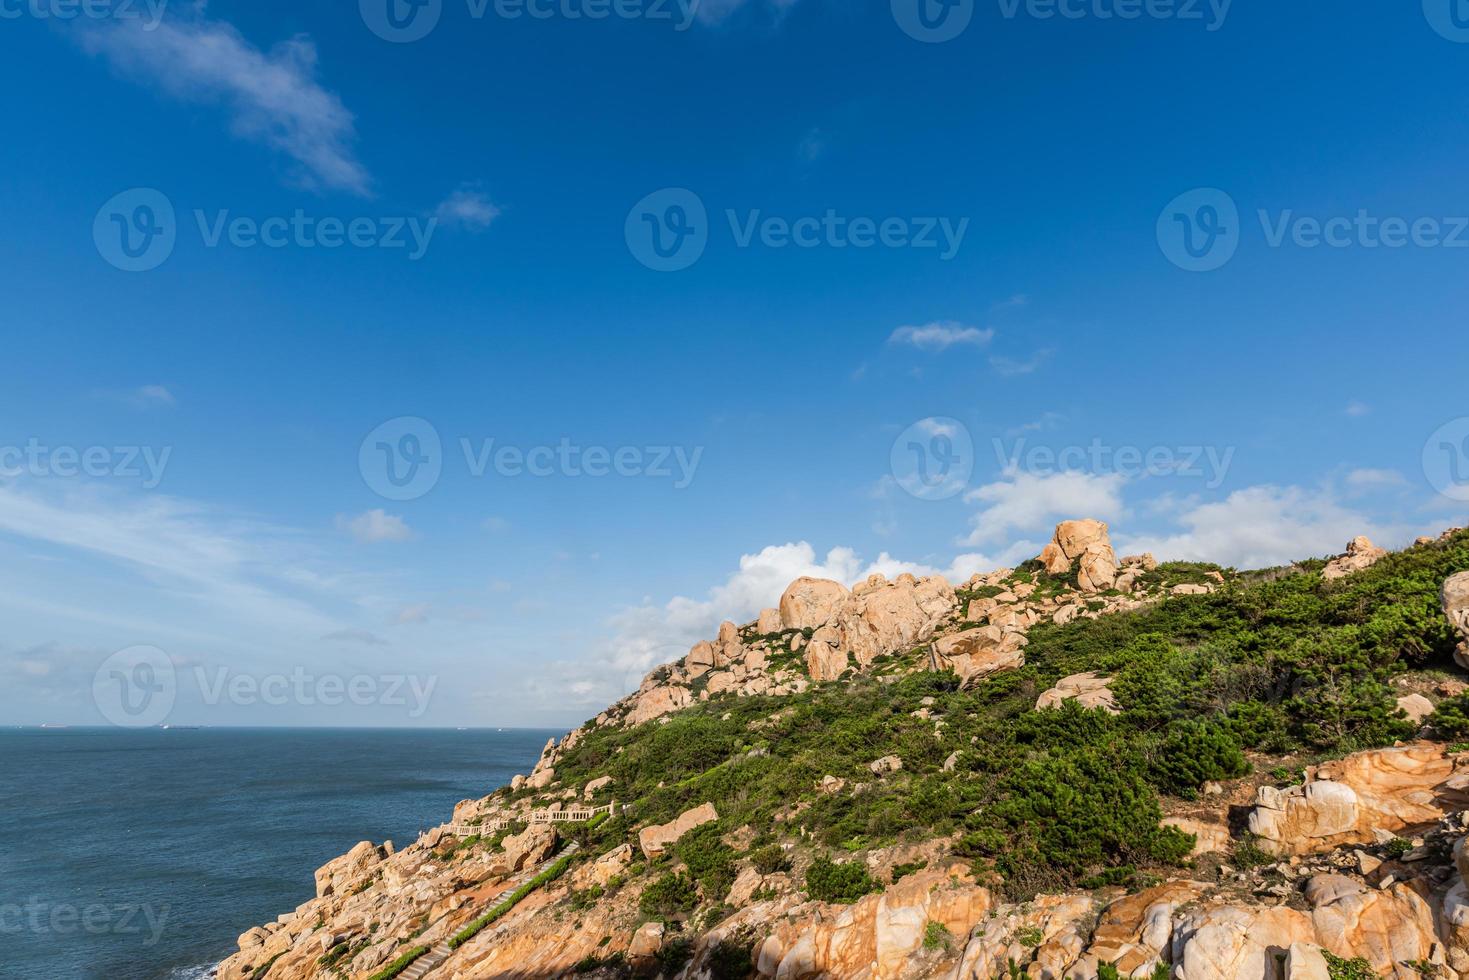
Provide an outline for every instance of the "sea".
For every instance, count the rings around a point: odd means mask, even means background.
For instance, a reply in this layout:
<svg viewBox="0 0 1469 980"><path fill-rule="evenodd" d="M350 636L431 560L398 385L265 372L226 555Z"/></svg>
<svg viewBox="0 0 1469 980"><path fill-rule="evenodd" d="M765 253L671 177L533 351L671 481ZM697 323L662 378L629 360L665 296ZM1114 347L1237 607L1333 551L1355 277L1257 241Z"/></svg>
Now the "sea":
<svg viewBox="0 0 1469 980"><path fill-rule="evenodd" d="M191 729L66 729L0 729L0 979L20 980L205 980L212 966L235 950L238 935L314 897L314 870L362 840L408 844L426 829L448 821L456 802L485 795L533 767L547 739L563 733L537 730Z"/></svg>

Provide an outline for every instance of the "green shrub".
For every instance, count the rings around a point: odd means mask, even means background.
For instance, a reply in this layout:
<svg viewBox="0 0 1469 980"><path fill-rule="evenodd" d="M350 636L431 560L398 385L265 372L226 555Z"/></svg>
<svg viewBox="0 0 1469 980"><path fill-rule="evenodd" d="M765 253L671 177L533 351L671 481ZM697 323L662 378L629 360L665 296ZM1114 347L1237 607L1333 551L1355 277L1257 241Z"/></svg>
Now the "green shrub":
<svg viewBox="0 0 1469 980"><path fill-rule="evenodd" d="M1187 798L1195 797L1200 786L1207 781L1239 777L1248 772L1250 767L1236 738L1226 727L1209 723L1185 722L1174 725L1158 747L1153 763L1153 782L1165 791Z"/></svg>
<svg viewBox="0 0 1469 980"><path fill-rule="evenodd" d="M1439 703L1435 711L1427 720L1441 736L1447 739L1459 739L1469 734L1469 692L1445 699Z"/></svg>
<svg viewBox="0 0 1469 980"><path fill-rule="evenodd" d="M750 855L750 859L755 870L762 875L767 875L790 870L791 863L783 848L778 844L770 844L752 851Z"/></svg>
<svg viewBox="0 0 1469 980"><path fill-rule="evenodd" d="M712 980L745 980L755 968L751 952L752 938L740 936L723 939L715 945L709 954L707 965Z"/></svg>
<svg viewBox="0 0 1469 980"><path fill-rule="evenodd" d="M838 864L823 856L816 859L806 873L806 892L813 900L844 904L850 904L878 889L865 866L859 862Z"/></svg>
<svg viewBox="0 0 1469 980"><path fill-rule="evenodd" d="M430 951L427 946L417 946L408 950L376 973L372 974L369 980L391 980L405 971L415 962Z"/></svg>
<svg viewBox="0 0 1469 980"><path fill-rule="evenodd" d="M651 917L664 919L693 911L698 905L699 898L696 883L685 873L666 873L648 887L641 896L639 907L644 914Z"/></svg>
<svg viewBox="0 0 1469 980"><path fill-rule="evenodd" d="M1339 957L1323 949L1322 954L1327 963L1329 977L1333 980L1376 980L1378 975L1369 962L1361 958L1356 958L1349 960Z"/></svg>
<svg viewBox="0 0 1469 980"><path fill-rule="evenodd" d="M930 951L950 948L953 936L943 923L930 920L926 925L923 941L923 948Z"/></svg>
<svg viewBox="0 0 1469 980"><path fill-rule="evenodd" d="M690 875L702 886L705 895L712 900L722 899L732 886L737 875L734 867L735 852L722 841L720 832L717 824L708 824L687 834L675 847L675 855L688 866Z"/></svg>

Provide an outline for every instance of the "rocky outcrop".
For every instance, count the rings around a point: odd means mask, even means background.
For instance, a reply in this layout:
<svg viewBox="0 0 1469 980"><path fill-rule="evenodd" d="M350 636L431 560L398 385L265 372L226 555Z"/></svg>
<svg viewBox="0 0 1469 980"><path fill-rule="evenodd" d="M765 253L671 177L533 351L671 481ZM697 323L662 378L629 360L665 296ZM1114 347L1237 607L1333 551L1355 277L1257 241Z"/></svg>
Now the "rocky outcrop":
<svg viewBox="0 0 1469 980"><path fill-rule="evenodd" d="M779 599L779 616L784 629L814 629L824 625L831 619L837 607L851 593L838 582L802 576L791 583Z"/></svg>
<svg viewBox="0 0 1469 980"><path fill-rule="evenodd" d="M1327 874L1312 877L1304 888L1305 898L1312 908L1311 917L1316 942L1330 950L1349 950L1353 956L1366 959L1377 972L1390 974L1397 963L1429 961L1437 941L1433 911L1423 895L1407 884L1395 884L1386 890L1369 888L1360 881L1340 875Z"/></svg>
<svg viewBox="0 0 1469 980"><path fill-rule="evenodd" d="M939 638L932 646L933 669L951 671L959 675L963 686L969 686L994 673L1023 666L1025 638L1019 631L1006 631L997 626L988 625Z"/></svg>
<svg viewBox="0 0 1469 980"><path fill-rule="evenodd" d="M1185 915L1173 926L1172 953L1174 976L1182 980L1276 980L1278 963L1294 944L1314 942L1314 930L1311 919L1303 912L1287 907L1260 908L1225 905L1202 909Z"/></svg>
<svg viewBox="0 0 1469 980"><path fill-rule="evenodd" d="M1055 686L1039 695L1035 706L1037 710L1058 707L1066 700L1076 700L1081 707L1089 709L1100 708L1110 714L1119 715L1120 711L1114 695L1109 686L1111 679L1099 677L1091 671L1062 678Z"/></svg>
<svg viewBox="0 0 1469 980"><path fill-rule="evenodd" d="M315 872L316 893L318 897L330 896L359 885L383 861L393 853L391 842L378 846L363 840L345 854L327 863Z"/></svg>
<svg viewBox="0 0 1469 980"><path fill-rule="evenodd" d="M1110 542L1108 526L1103 522L1092 519L1064 521L1057 526L1052 541L1045 546L1038 558L1050 575L1066 575L1076 568L1078 586L1084 592L1094 592L1112 588L1118 578L1119 564Z"/></svg>
<svg viewBox="0 0 1469 980"><path fill-rule="evenodd" d="M1446 579L1441 591L1441 601L1446 616L1462 638L1454 655L1455 660L1462 668L1469 669L1469 572L1462 572Z"/></svg>
<svg viewBox="0 0 1469 980"><path fill-rule="evenodd" d="M719 820L717 810L712 803L705 803L699 807L686 811L673 821L662 825L655 825L643 828L639 834L639 845L645 856L650 859L658 857L686 834L700 826Z"/></svg>
<svg viewBox="0 0 1469 980"><path fill-rule="evenodd" d="M1389 553L1385 550L1376 546L1366 536L1358 536L1348 543L1344 554L1329 561L1323 570L1323 578L1329 581L1339 579L1353 573L1370 567Z"/></svg>
<svg viewBox="0 0 1469 980"><path fill-rule="evenodd" d="M1465 771L1464 759L1446 756L1443 746L1426 743L1359 753L1309 769L1304 784L1284 790L1268 786L1259 787L1247 828L1260 839L1260 847L1279 855L1307 854L1376 840L1378 833L1395 834L1407 828L1431 824L1450 811L1469 805L1469 771Z"/></svg>
<svg viewBox="0 0 1469 980"><path fill-rule="evenodd" d="M692 693L689 689L675 685L655 686L641 693L637 698L626 718L626 725L635 726L665 716L690 705L694 701Z"/></svg>
<svg viewBox="0 0 1469 980"><path fill-rule="evenodd" d="M953 610L956 600L953 589L941 575L918 579L905 573L889 584L881 575L875 575L834 604L826 621L815 630L806 649L806 661L813 680L828 680L840 675L852 661L858 671L864 671L880 657L907 650L929 638L938 624Z"/></svg>

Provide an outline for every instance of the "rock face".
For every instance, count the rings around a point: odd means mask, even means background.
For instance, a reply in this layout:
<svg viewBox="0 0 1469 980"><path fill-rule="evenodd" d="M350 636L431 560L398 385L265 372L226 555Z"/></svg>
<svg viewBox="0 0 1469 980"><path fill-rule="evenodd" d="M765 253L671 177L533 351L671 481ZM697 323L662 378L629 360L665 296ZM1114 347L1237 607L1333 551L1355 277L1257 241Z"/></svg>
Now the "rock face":
<svg viewBox="0 0 1469 980"><path fill-rule="evenodd" d="M1018 668L1024 664L1023 647L1026 639L1019 631L1006 632L993 624L942 637L932 647L935 668L952 671L960 676L964 686L969 686L983 678L998 671Z"/></svg>
<svg viewBox="0 0 1469 980"><path fill-rule="evenodd" d="M350 889L360 884L384 860L392 854L391 843L379 847L368 841L362 841L353 847L348 853L329 862L315 872L316 893L318 897L327 897Z"/></svg>
<svg viewBox="0 0 1469 980"><path fill-rule="evenodd" d="M686 688L678 686L658 686L645 691L639 696L627 718L627 725L635 726L674 712L690 705L693 701L692 693Z"/></svg>
<svg viewBox="0 0 1469 980"><path fill-rule="evenodd" d="M1441 597L1444 611L1450 622L1459 632L1461 639L1454 656L1455 661L1462 667L1469 670L1469 572L1462 572L1447 579L1443 585Z"/></svg>
<svg viewBox="0 0 1469 980"><path fill-rule="evenodd" d="M917 579L905 573L891 583L879 576L873 576L831 607L830 615L815 631L806 650L806 658L813 680L827 680L845 671L849 657L860 671L864 671L879 657L906 650L928 639L939 622L953 610L956 600L952 587L940 575Z"/></svg>
<svg viewBox="0 0 1469 980"><path fill-rule="evenodd" d="M1082 707L1090 709L1100 708L1113 715L1120 713L1115 697L1109 687L1110 679L1098 677L1095 673L1088 672L1069 676L1060 680L1054 687L1042 693L1036 703L1036 710L1058 707L1065 700L1076 700Z"/></svg>
<svg viewBox="0 0 1469 980"><path fill-rule="evenodd" d="M1376 831L1394 834L1406 828L1438 822L1449 810L1463 808L1469 801L1469 772L1459 771L1461 761L1447 756L1442 745L1418 744L1403 747L1363 752L1308 770L1306 783L1284 790L1266 786L1260 787L1248 819L1249 830L1260 838L1260 847L1279 855L1307 854L1376 840Z"/></svg>
<svg viewBox="0 0 1469 980"><path fill-rule="evenodd" d="M846 588L837 582L803 576L791 583L781 597L779 603L779 616L784 629L814 629L823 625L830 620L837 606L850 594Z"/></svg>
<svg viewBox="0 0 1469 980"><path fill-rule="evenodd" d="M651 859L661 855L673 844L695 828L719 820L718 813L712 803L705 803L699 807L686 811L675 820L667 824L650 826L642 829L639 834L639 845L645 856Z"/></svg>
<svg viewBox="0 0 1469 980"><path fill-rule="evenodd" d="M1187 914L1173 927L1172 956L1175 976L1183 980L1273 980L1277 975L1277 958L1283 956L1294 944L1314 942L1314 930L1311 918L1303 912L1285 907L1260 908L1231 906L1220 906Z"/></svg>
<svg viewBox="0 0 1469 980"><path fill-rule="evenodd" d="M1068 574L1074 565L1078 571L1078 584L1082 591L1094 592L1112 588L1118 578L1119 564L1110 542L1108 527L1104 522L1092 519L1065 521L1057 526L1053 539L1042 551L1038 559L1052 576Z"/></svg>
<svg viewBox="0 0 1469 980"><path fill-rule="evenodd" d="M1311 917L1317 943L1330 950L1349 949L1369 962L1378 973L1390 972L1398 962L1428 961L1437 940L1433 911L1423 896L1406 884L1396 884L1387 890L1370 889L1357 880L1338 875L1327 874L1314 877L1305 885L1305 897L1312 907Z"/></svg>
<svg viewBox="0 0 1469 980"><path fill-rule="evenodd" d="M1344 554L1333 559L1323 569L1323 578L1327 580L1335 580L1355 572L1363 570L1371 566L1388 554L1386 550L1375 546L1366 536L1358 536L1348 543Z"/></svg>

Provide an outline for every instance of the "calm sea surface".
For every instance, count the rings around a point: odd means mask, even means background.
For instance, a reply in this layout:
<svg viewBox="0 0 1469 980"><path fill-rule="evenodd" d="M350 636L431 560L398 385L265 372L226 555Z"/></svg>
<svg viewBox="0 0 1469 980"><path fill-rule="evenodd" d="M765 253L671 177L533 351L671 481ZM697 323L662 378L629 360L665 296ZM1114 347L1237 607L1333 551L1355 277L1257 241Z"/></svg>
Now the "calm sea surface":
<svg viewBox="0 0 1469 980"><path fill-rule="evenodd" d="M560 732L517 730L420 730L236 729L168 730L0 730L0 978L23 980L181 980L205 976L206 968L234 950L237 935L314 897L313 870L361 840L410 842L420 830L448 820L455 802L485 794L532 768L547 738Z"/></svg>

